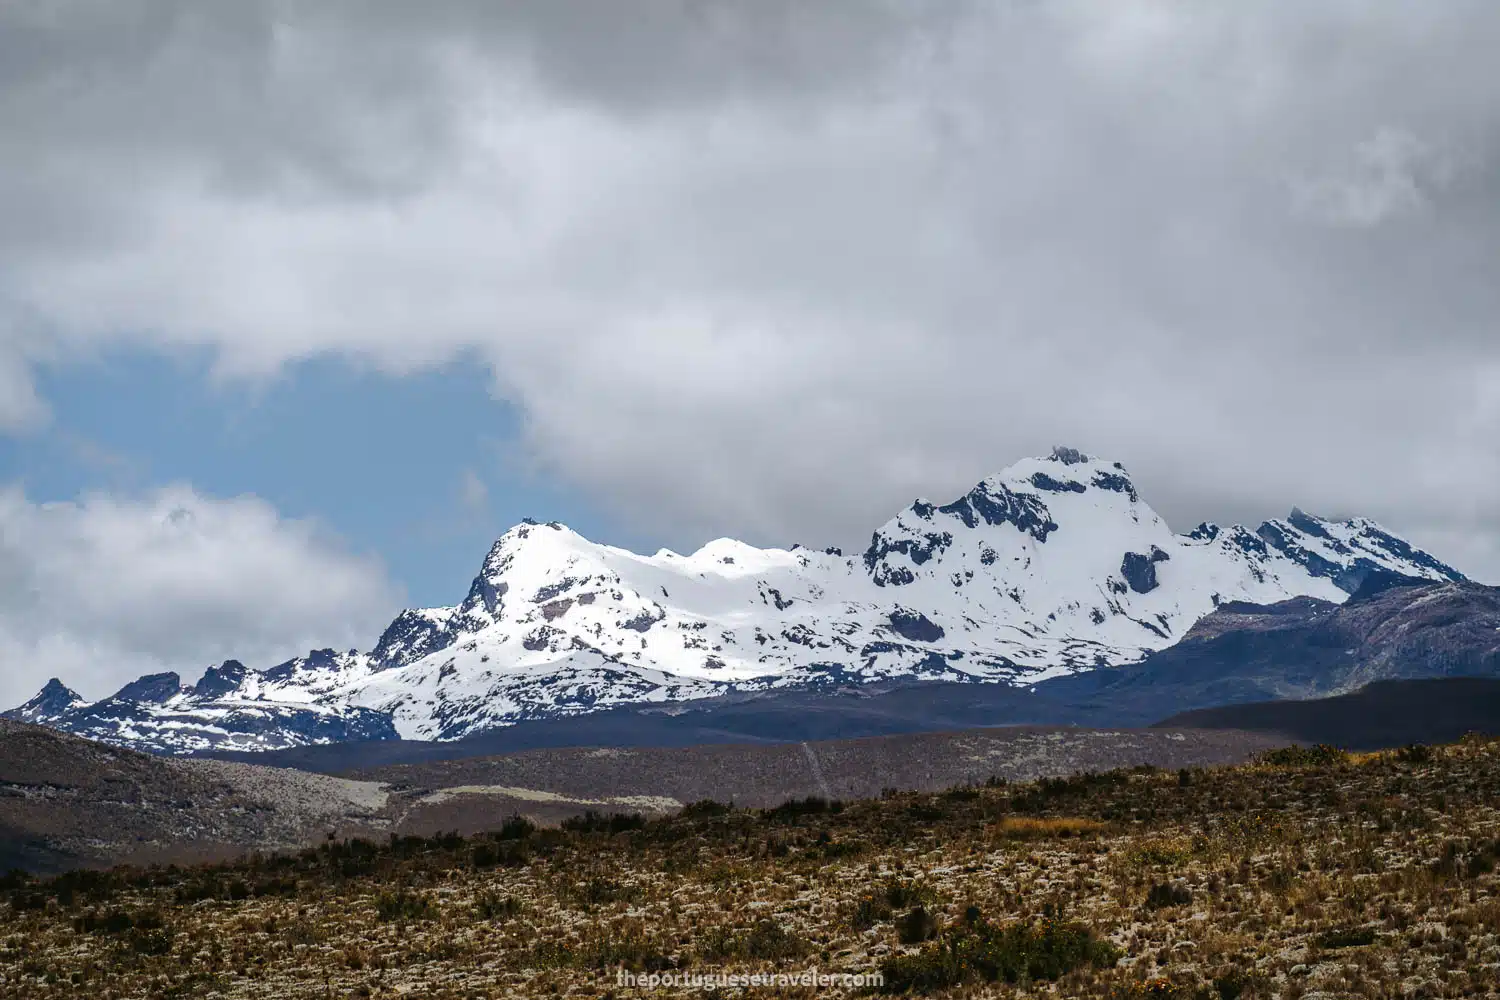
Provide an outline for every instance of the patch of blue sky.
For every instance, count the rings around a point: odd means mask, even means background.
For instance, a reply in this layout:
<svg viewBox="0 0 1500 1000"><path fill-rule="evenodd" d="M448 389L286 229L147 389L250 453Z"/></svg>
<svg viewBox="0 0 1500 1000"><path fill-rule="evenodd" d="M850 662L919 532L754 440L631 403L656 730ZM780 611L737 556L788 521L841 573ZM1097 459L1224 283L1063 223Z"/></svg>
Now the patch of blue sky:
<svg viewBox="0 0 1500 1000"><path fill-rule="evenodd" d="M561 520L593 539L634 547L643 546L568 486L536 471L522 456L520 413L490 393L490 372L483 364L459 363L402 375L390 375L329 358L299 361L271 378L250 381L215 379L207 352L170 355L140 350L38 369L39 389L53 412L46 427L0 438L0 483L20 483L32 501L65 500L95 488L129 493L180 481L215 497L255 494L274 505L284 517L315 519L357 551L377 553L413 605L449 604L461 600L491 541L523 517Z"/></svg>

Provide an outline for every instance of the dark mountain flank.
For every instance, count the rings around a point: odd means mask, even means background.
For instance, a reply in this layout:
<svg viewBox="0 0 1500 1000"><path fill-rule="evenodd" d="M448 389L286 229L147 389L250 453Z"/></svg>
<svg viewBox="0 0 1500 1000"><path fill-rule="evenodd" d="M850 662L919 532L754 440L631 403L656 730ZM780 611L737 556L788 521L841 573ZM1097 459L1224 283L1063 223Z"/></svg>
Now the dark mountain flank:
<svg viewBox="0 0 1500 1000"><path fill-rule="evenodd" d="M1282 735L1289 741L1330 744L1355 751L1456 741L1470 732L1500 736L1500 680L1484 678L1445 678L1409 681L1378 681L1350 694L1310 700L1261 702L1184 712L1155 724L1161 728L1221 729Z"/></svg>
<svg viewBox="0 0 1500 1000"><path fill-rule="evenodd" d="M1318 698L1351 692L1375 682L1453 677L1500 678L1500 589L1468 582L1435 583L1386 575L1373 576L1342 605L1303 596L1267 606L1230 602L1199 621L1181 641L1129 667L1063 678L1035 686L1038 695L1060 706L1062 721L1097 722L1105 717L1120 725L1139 725L1183 711L1254 702Z"/></svg>

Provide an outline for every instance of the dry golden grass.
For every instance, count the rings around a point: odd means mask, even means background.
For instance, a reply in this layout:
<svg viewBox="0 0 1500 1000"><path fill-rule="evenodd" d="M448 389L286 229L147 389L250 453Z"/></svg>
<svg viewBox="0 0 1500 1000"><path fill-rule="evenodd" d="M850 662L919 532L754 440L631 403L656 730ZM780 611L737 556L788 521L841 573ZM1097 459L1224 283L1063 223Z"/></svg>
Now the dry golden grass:
<svg viewBox="0 0 1500 1000"><path fill-rule="evenodd" d="M1013 816L1004 818L988 827L997 837L1012 839L1050 838L1083 836L1102 833L1107 827L1105 823L1091 819L1076 817L1045 817Z"/></svg>

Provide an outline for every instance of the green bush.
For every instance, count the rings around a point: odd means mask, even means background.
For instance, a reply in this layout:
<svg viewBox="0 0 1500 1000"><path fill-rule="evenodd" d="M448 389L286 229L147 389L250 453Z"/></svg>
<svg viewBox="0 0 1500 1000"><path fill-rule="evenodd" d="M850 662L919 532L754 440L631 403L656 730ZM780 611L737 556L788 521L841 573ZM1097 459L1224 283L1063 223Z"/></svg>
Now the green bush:
<svg viewBox="0 0 1500 1000"><path fill-rule="evenodd" d="M792 799L766 811L765 815L768 820L775 822L792 822L804 816L828 813L841 813L844 805L838 800L830 800L817 796L810 796L803 799Z"/></svg>
<svg viewBox="0 0 1500 1000"><path fill-rule="evenodd" d="M905 914L897 921L896 926L899 941L906 945L916 944L929 940L937 934L938 926L936 918L922 905L917 905Z"/></svg>
<svg viewBox="0 0 1500 1000"><path fill-rule="evenodd" d="M617 881L603 877L594 877L587 880L580 885L574 886L569 894L578 902L587 907L629 900L633 894L632 888Z"/></svg>
<svg viewBox="0 0 1500 1000"><path fill-rule="evenodd" d="M930 888L917 882L904 882L893 879L887 883L884 895L888 906L893 909L908 907L933 901L933 894Z"/></svg>
<svg viewBox="0 0 1500 1000"><path fill-rule="evenodd" d="M883 895L872 892L861 896L856 902L849 920L852 927L857 930L864 930L878 923L891 919L894 910Z"/></svg>
<svg viewBox="0 0 1500 1000"><path fill-rule="evenodd" d="M686 819L709 818L725 815L733 811L733 804L724 804L712 799L703 799L688 804L680 811L679 816Z"/></svg>
<svg viewBox="0 0 1500 1000"><path fill-rule="evenodd" d="M282 877L273 877L258 880L252 888L252 894L256 897L279 896L295 896L298 891L298 883L294 878Z"/></svg>
<svg viewBox="0 0 1500 1000"><path fill-rule="evenodd" d="M379 919L383 922L431 919L436 916L436 909L431 899L425 895L404 890L380 893L376 900L376 909Z"/></svg>
<svg viewBox="0 0 1500 1000"><path fill-rule="evenodd" d="M1335 949L1364 946L1372 944L1376 939L1376 933L1373 928L1351 928L1335 929L1324 932L1316 937L1315 942L1320 948L1329 949Z"/></svg>
<svg viewBox="0 0 1500 1000"><path fill-rule="evenodd" d="M137 928L130 931L125 941L126 947L138 954L156 956L168 954L172 947L172 935L169 929L143 929Z"/></svg>
<svg viewBox="0 0 1500 1000"><path fill-rule="evenodd" d="M45 909L48 901L47 895L40 891L27 889L17 889L10 894L10 905L13 910L19 912Z"/></svg>
<svg viewBox="0 0 1500 1000"><path fill-rule="evenodd" d="M1085 927L1048 918L1036 924L1017 923L1001 928L990 924L981 916L971 923L949 929L915 955L896 955L881 963L882 990L889 993L932 992L968 984L988 982L1052 981L1081 966L1092 965L1099 967L1113 965L1119 957L1118 950Z"/></svg>
<svg viewBox="0 0 1500 1000"><path fill-rule="evenodd" d="M593 968L625 968L642 972L653 972L673 968L675 964L659 943L639 925L631 925L621 929L613 929L590 935L575 955L576 963Z"/></svg>
<svg viewBox="0 0 1500 1000"><path fill-rule="evenodd" d="M561 824L563 830L579 833L587 833L602 832L610 834L645 828L646 819L638 814L613 813L603 814L593 810L587 810L581 815L564 819Z"/></svg>
<svg viewBox="0 0 1500 1000"><path fill-rule="evenodd" d="M475 914L478 919L485 920L506 920L518 915L524 910L524 905L512 896L501 897L488 893L484 893L476 900L475 909Z"/></svg>
<svg viewBox="0 0 1500 1000"><path fill-rule="evenodd" d="M1157 883L1152 886L1148 893L1144 904L1147 909L1155 910L1170 907L1185 905L1191 902L1193 896L1187 887L1176 883Z"/></svg>
<svg viewBox="0 0 1500 1000"><path fill-rule="evenodd" d="M97 911L90 911L74 919L73 924L75 931L94 934L121 934L132 930L149 931L159 931L165 929L165 920L160 912L152 909L147 909L133 912L114 910L101 913Z"/></svg>
<svg viewBox="0 0 1500 1000"><path fill-rule="evenodd" d="M1239 1000L1251 987L1251 978L1240 969L1232 969L1212 979L1212 987L1220 1000Z"/></svg>
<svg viewBox="0 0 1500 1000"><path fill-rule="evenodd" d="M1434 758L1434 753L1431 747L1423 744L1410 744L1396 751L1397 759L1403 763L1412 764L1422 764L1430 762Z"/></svg>
<svg viewBox="0 0 1500 1000"><path fill-rule="evenodd" d="M525 817L518 814L509 817L493 835L495 839L503 841L512 840L524 840L533 834L537 829L534 823Z"/></svg>
<svg viewBox="0 0 1500 1000"><path fill-rule="evenodd" d="M721 961L734 959L783 961L803 957L812 950L807 942L800 937L769 918L763 918L750 928L738 932L722 926L710 929L698 944L697 951L700 958L709 961Z"/></svg>
<svg viewBox="0 0 1500 1000"><path fill-rule="evenodd" d="M1274 766L1297 767L1311 767L1332 765L1347 762L1348 752L1328 744L1318 744L1310 747L1298 746L1294 745L1268 751L1256 758L1262 763Z"/></svg>

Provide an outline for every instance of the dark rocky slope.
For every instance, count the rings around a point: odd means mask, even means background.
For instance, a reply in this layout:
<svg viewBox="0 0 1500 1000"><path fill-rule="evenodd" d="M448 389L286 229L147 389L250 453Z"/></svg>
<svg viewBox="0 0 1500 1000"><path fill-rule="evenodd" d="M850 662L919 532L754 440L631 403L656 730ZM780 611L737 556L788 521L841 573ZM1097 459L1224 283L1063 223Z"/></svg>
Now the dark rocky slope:
<svg viewBox="0 0 1500 1000"><path fill-rule="evenodd" d="M1484 678L1444 678L1407 681L1378 681L1350 694L1320 699L1250 703L1180 713L1157 724L1161 728L1189 727L1280 734L1290 741L1331 744L1356 751L1421 744L1453 742L1472 732L1500 736L1500 680Z"/></svg>

